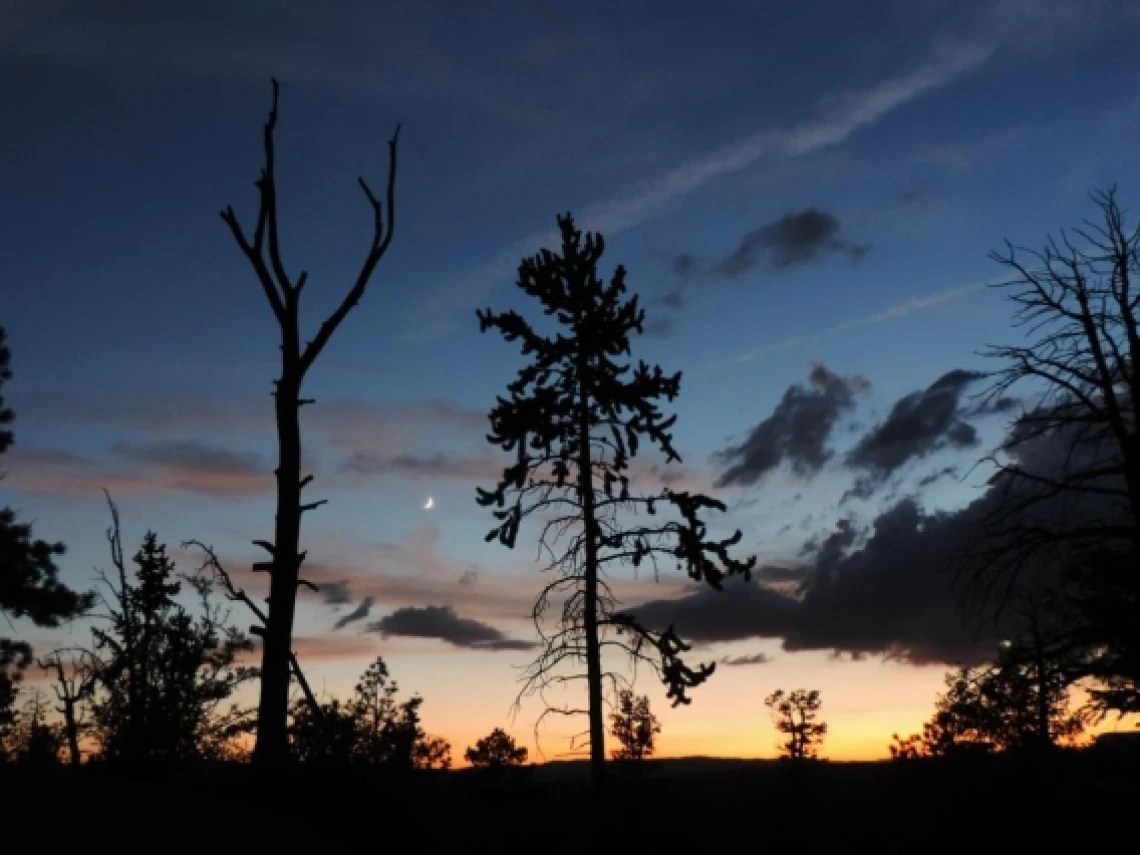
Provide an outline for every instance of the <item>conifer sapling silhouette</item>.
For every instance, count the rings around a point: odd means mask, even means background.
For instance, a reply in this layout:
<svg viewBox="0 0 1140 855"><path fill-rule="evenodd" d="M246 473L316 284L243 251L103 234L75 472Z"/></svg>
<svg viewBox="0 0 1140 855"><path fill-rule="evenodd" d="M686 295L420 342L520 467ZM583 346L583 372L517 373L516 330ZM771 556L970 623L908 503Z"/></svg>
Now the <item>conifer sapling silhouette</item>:
<svg viewBox="0 0 1140 855"><path fill-rule="evenodd" d="M821 696L819 690L796 689L789 694L782 690L775 691L765 699L764 703L770 710L774 727L787 738L781 745L782 757L795 761L816 759L828 730L827 724L818 720L821 706Z"/></svg>
<svg viewBox="0 0 1140 855"><path fill-rule="evenodd" d="M426 734L422 727L419 710L424 700L417 694L403 701L398 700L398 684L390 678L387 664L378 656L367 668L348 701L333 699L320 705L318 717L310 703L302 702L294 703L290 733L290 743L293 756L302 762L341 765L369 766L401 771L416 769L445 769L451 766L450 745L443 739Z"/></svg>
<svg viewBox="0 0 1140 855"><path fill-rule="evenodd" d="M35 689L18 714L14 715L6 726L0 726L0 762L13 762L28 766L55 766L59 764L63 745L62 727L48 719L48 705L39 689Z"/></svg>
<svg viewBox="0 0 1140 855"><path fill-rule="evenodd" d="M486 537L513 548L525 517L539 518L539 552L555 576L540 593L532 614L544 646L524 678L523 694L578 680L586 682L591 773L595 794L601 791L605 765L603 681L621 682L620 674L604 669L603 647L616 647L657 671L674 703L688 703L687 691L707 679L714 665L689 666L680 657L688 648L671 628L657 633L620 611L609 581L610 571L624 564L634 568L666 559L692 578L719 589L725 576L739 573L748 577L755 560L737 561L728 552L741 539L740 531L720 541L711 537L701 514L726 507L707 495L663 489L646 495L631 492L629 465L645 444L663 453L666 463L680 460L670 432L676 416L663 416L659 405L677 398L681 373L666 375L659 366L629 362L632 335L643 333L644 314L636 296L626 298L625 269L618 265L608 283L599 278L598 265L605 247L601 235L581 234L570 215L559 216L560 254L547 249L520 264L517 287L539 303L554 329L543 330L516 312L478 311L481 330L497 330L509 342L517 342L528 361L489 413L491 429L488 440L513 456L494 489L478 489L477 502L492 507L498 523ZM548 705L542 715L583 713L583 709ZM639 525L632 519L641 512L660 521Z"/></svg>
<svg viewBox="0 0 1140 855"><path fill-rule="evenodd" d="M288 750L287 727L293 627L298 586L316 587L299 576L305 553L300 550L301 515L324 504L326 500L302 502L302 491L314 478L301 472L300 408L316 401L302 397L302 385L308 371L352 309L360 302L375 268L388 249L393 236L398 125L389 145L389 165L385 203L380 202L362 177L358 181L373 213L373 232L362 263L350 289L311 340L303 344L300 328L300 300L309 275L305 271L291 278L284 263L279 240L274 137L278 113L279 83L274 79L272 107L263 132L264 165L258 182L259 208L252 234L246 234L231 206L220 214L252 267L280 328L281 373L273 391L278 439L277 504L274 540L254 542L268 552L271 559L253 567L270 574L270 587L265 625L250 630L264 639L255 761L273 766L285 762Z"/></svg>
<svg viewBox="0 0 1140 855"><path fill-rule="evenodd" d="M517 745L513 738L500 728L495 728L489 735L478 740L475 745L467 748L464 755L465 760L476 768L494 769L524 765L529 757L527 747Z"/></svg>
<svg viewBox="0 0 1140 855"><path fill-rule="evenodd" d="M660 723L651 710L649 698L645 696L637 696L630 690L624 689L619 692L617 706L610 715L611 733L621 746L612 752L613 759L620 761L638 761L646 759L655 752L655 740L661 729Z"/></svg>
<svg viewBox="0 0 1140 855"><path fill-rule="evenodd" d="M232 741L252 728L251 714L230 700L240 685L256 676L256 669L240 665L240 655L253 650L249 638L228 623L228 614L215 601L212 584L205 577L176 575L175 566L153 532L148 532L133 559L134 571L128 571L124 556L117 508L108 496L113 521L107 535L115 571L113 578L100 574L106 588L104 624L92 627L95 659L92 666L95 683L92 700L93 726L102 758L127 763L222 758L232 750ZM189 584L197 608L188 607L180 599L183 583Z"/></svg>

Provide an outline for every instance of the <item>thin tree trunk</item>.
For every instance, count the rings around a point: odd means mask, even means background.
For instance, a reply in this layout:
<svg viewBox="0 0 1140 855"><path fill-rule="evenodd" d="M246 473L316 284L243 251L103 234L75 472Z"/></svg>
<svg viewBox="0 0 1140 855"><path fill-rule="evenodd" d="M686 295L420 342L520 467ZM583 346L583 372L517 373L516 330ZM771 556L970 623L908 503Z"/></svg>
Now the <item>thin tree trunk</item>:
<svg viewBox="0 0 1140 855"><path fill-rule="evenodd" d="M299 546L301 514L301 498L299 400L300 387L297 318L294 310L283 325L283 372L276 391L276 416L279 445L279 459L277 471L277 508L268 615L263 648L260 701L258 711L258 734L254 757L257 762L273 767L283 764L287 759L288 745L287 725L292 631L294 623L300 561Z"/></svg>
<svg viewBox="0 0 1140 855"><path fill-rule="evenodd" d="M1048 666L1045 660L1040 627L1037 615L1035 613L1030 616L1030 624L1033 642L1034 658L1034 667L1037 685L1036 690L1037 748L1044 749L1052 746L1052 737L1050 725L1050 701L1048 684L1049 680Z"/></svg>
<svg viewBox="0 0 1140 855"><path fill-rule="evenodd" d="M582 507L585 541L585 555L584 626L586 643L591 793L595 799L601 799L605 789L605 759L602 672L598 623L598 585L597 530L595 512L590 435L588 375L588 361L582 358L579 371L580 395L579 429L581 440L579 479L579 491Z"/></svg>
<svg viewBox="0 0 1140 855"><path fill-rule="evenodd" d="M78 737L78 725L75 714L75 701L67 698L64 702L65 729L68 747L70 764L78 767L81 763L81 755Z"/></svg>

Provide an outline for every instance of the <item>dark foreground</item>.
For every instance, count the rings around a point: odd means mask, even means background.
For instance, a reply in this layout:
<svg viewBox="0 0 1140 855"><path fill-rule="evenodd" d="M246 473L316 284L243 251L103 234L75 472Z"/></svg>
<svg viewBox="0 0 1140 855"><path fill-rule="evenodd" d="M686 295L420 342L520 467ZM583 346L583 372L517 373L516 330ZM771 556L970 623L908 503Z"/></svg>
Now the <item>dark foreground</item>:
<svg viewBox="0 0 1140 855"><path fill-rule="evenodd" d="M867 845L879 852L1002 852L1083 850L1112 841L1114 851L1133 851L1140 841L1140 762L1135 755L1103 756L1086 753L1033 762L986 758L970 762L822 763L800 768L768 762L665 761L648 765L643 776L614 777L603 809L592 809L579 769L547 766L515 779L497 779L471 772L431 773L395 778L369 773L297 769L266 781L249 767L236 766L129 775L95 767L38 771L0 768L0 789L8 841L31 835L30 851L181 852L433 852L456 846L556 852L607 852L632 843L665 852L720 844L760 852L791 843L797 851L829 852Z"/></svg>

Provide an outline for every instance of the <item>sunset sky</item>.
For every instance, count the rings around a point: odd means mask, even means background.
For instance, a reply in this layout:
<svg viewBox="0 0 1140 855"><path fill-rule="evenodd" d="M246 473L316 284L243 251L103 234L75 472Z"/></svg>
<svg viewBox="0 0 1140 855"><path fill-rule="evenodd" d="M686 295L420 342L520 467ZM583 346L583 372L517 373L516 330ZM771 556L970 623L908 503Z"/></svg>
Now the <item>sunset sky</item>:
<svg viewBox="0 0 1140 855"><path fill-rule="evenodd" d="M557 212L606 235L605 271L622 262L649 315L633 355L684 372L675 435L683 465L638 464L643 486L699 486L730 505L717 530L743 529L742 553L758 555L758 577L712 596L673 572L620 584L626 603L699 643L692 656L723 663L686 708L672 709L647 673L636 682L662 718L661 755L773 756L776 739L761 700L777 687L821 689L832 759L884 757L891 734L920 728L948 665L983 655L989 640L961 622L945 556L962 534L954 513L983 495L987 470L971 468L1001 436L1011 411L979 411L983 346L1014 339L1008 306L984 285L1005 275L986 255L1007 239L1029 246L1092 215L1088 192L1116 181L1126 210L1140 198L1140 5L1106 0L906 0L858 3L771 0L379 3L0 0L0 290L15 376L3 392L18 416L0 495L46 538L65 540L64 578L82 588L107 564L105 487L120 507L129 549L154 528L185 571L196 563L176 546L190 537L211 543L252 592L266 583L247 569L262 556L250 540L272 537L276 326L265 298L217 212L228 203L252 220L270 76L282 80L278 170L286 263L308 273L306 323L312 332L348 288L369 239L370 214L355 183L359 173L382 185L388 137L401 121L396 238L364 297L308 376L302 422L315 493L330 503L304 519L308 575L323 591L301 594L296 650L315 688L344 693L373 656L383 655L402 688L423 694L425 726L462 748L501 725L534 749L535 698L510 715L534 633L526 616L542 578L530 526L514 551L482 541L494 521L474 500L476 485L491 486L505 461L485 440L487 410L521 364L517 348L478 330L476 308L527 308L513 284L519 258L551 244ZM20 629L45 647L86 637L83 623L58 631ZM567 751L567 725L542 730L546 757Z"/></svg>

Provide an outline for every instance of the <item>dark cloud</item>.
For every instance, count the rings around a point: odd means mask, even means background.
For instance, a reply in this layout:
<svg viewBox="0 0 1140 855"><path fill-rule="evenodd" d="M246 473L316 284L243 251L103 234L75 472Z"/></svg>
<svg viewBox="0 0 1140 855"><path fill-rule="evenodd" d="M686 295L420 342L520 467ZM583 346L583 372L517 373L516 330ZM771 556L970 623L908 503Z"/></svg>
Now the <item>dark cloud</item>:
<svg viewBox="0 0 1140 855"><path fill-rule="evenodd" d="M857 244L840 238L841 223L832 213L809 207L802 211L789 213L744 235L734 250L725 257L710 263L703 263L686 251L673 256L671 267L677 275L687 278L700 274L716 277L734 279L762 266L778 271L819 261L837 254L855 260L863 257L871 248L869 244Z"/></svg>
<svg viewBox="0 0 1140 855"><path fill-rule="evenodd" d="M947 466L926 474L917 481L916 486L919 490L928 487L945 478L953 477L957 477L959 473L958 467L954 466Z"/></svg>
<svg viewBox="0 0 1140 855"><path fill-rule="evenodd" d="M340 581L331 581L321 582L319 588L322 599L325 604L337 606L349 604L353 602L353 597L347 580Z"/></svg>
<svg viewBox="0 0 1140 855"><path fill-rule="evenodd" d="M979 417L991 415L1002 415L1011 413L1023 404L1022 399L1012 396L1002 396L994 398L988 398L983 400L975 406L968 409L965 414L968 417Z"/></svg>
<svg viewBox="0 0 1140 855"><path fill-rule="evenodd" d="M383 456L365 451L358 451L346 458L340 465L340 471L360 475L397 474L418 477L446 477L477 480L492 479L502 473L502 464L485 457L469 458L437 453L429 455L402 454L391 456Z"/></svg>
<svg viewBox="0 0 1140 855"><path fill-rule="evenodd" d="M1021 540L1011 559L1021 571L1019 584L1048 581L1065 563L1067 535L1130 519L1128 502L1102 488L1119 488L1119 477L1105 477L1093 484L1102 492L1054 495L1045 487L1008 475L997 475L974 501L957 511L928 513L912 498L904 498L881 513L866 530L842 520L830 535L814 537L799 563L761 568L753 582L730 580L721 593L699 589L681 599L653 601L632 610L654 628L673 625L684 638L707 643L763 638L780 639L785 651L816 650L860 656L881 655L916 664L976 663L993 654L998 629L980 614L969 616L960 609L970 572L983 566L988 574L1011 569L989 550L1002 545L1001 535L986 534L985 521L1007 514L1004 524L1020 531L1047 531L1060 537L1049 548L1032 554L1024 552ZM1030 438L1012 450L1012 464L1045 479L1058 480L1073 472L1099 470L1117 459L1110 444L1076 444L1074 430ZM1006 438L1025 436L1025 426L1015 422ZM1039 499L1027 506L1027 495Z"/></svg>
<svg viewBox="0 0 1140 855"><path fill-rule="evenodd" d="M440 639L458 647L493 651L514 650L531 650L537 645L533 642L509 638L496 628L476 620L459 617L451 607L445 606L402 607L381 619L368 625L368 629L378 633L383 637L398 636Z"/></svg>
<svg viewBox="0 0 1140 855"><path fill-rule="evenodd" d="M911 393L896 402L885 420L874 427L860 439L846 459L850 467L867 471L871 479L864 486L868 488L888 477L907 463L948 447L963 449L977 444L977 430L964 420L959 401L967 386L986 375L964 370L953 370L941 377L925 390Z"/></svg>
<svg viewBox="0 0 1140 855"><path fill-rule="evenodd" d="M716 462L729 466L717 480L717 486L749 486L755 484L786 460L797 475L810 476L819 471L833 454L826 446L836 424L844 414L854 407L856 395L868 388L869 384L861 377L840 377L821 364L814 364L810 373L808 386L798 384L789 387L771 415L754 427L742 444L730 447L715 455Z"/></svg>
<svg viewBox="0 0 1140 855"><path fill-rule="evenodd" d="M833 214L812 208L799 212L786 214L777 220L744 235L736 249L730 255L716 263L713 269L722 276L737 277L764 263L776 271L813 262L834 254L845 255L853 259L861 258L870 250L869 244L854 244L839 238L840 222Z"/></svg>
<svg viewBox="0 0 1140 855"><path fill-rule="evenodd" d="M690 253L682 252L673 257L670 264L672 269L675 274L682 277L686 277L692 274L696 271L698 265L696 260Z"/></svg>
<svg viewBox="0 0 1140 855"><path fill-rule="evenodd" d="M848 550L856 542L859 532L853 523L847 519L839 519L836 523L835 529L822 538L813 538L800 553L801 557L811 556L814 560L814 566L810 576L805 579L801 586L802 590L822 582L826 583L832 576Z"/></svg>
<svg viewBox="0 0 1140 855"><path fill-rule="evenodd" d="M374 604L374 599L370 596L364 598L362 602L352 611L338 619L334 625L334 631L342 629L350 624L364 619L368 617Z"/></svg>
<svg viewBox="0 0 1140 855"><path fill-rule="evenodd" d="M738 641L753 638L779 638L787 651L825 650L854 656L881 655L915 664L979 662L992 652L993 635L982 634L960 616L955 585L955 556L961 553L970 531L969 515L925 514L913 500L907 498L877 517L862 545L853 548L856 529L847 523L822 541L805 567L798 593L777 591L763 584L736 582L721 593L700 591L679 600L650 602L633 611L652 627L674 625L681 636L698 642Z"/></svg>
<svg viewBox="0 0 1140 855"><path fill-rule="evenodd" d="M673 337L677 332L677 324L674 318L666 316L660 316L643 322L643 333L647 336L655 338L665 339Z"/></svg>
<svg viewBox="0 0 1140 855"><path fill-rule="evenodd" d="M149 443L118 442L111 448L116 454L135 461L184 470L190 470L214 474L241 474L254 475L263 474L266 470L261 458L256 453L241 453L204 443L197 440L161 440Z"/></svg>
<svg viewBox="0 0 1140 855"><path fill-rule="evenodd" d="M770 661L770 657L764 653L755 653L757 654L738 656L734 657L728 656L719 660L719 664L732 667L765 664Z"/></svg>
<svg viewBox="0 0 1140 855"><path fill-rule="evenodd" d="M121 441L114 444L111 449L117 456L141 466L142 470L157 469L162 471L162 483L172 488L221 497L232 497L262 494L272 476L259 454L237 452L197 440L167 439L151 442L133 442Z"/></svg>
<svg viewBox="0 0 1140 855"><path fill-rule="evenodd" d="M907 205L912 204L924 198L929 194L931 187L929 181L924 183L914 186L902 193L899 198L902 203Z"/></svg>

